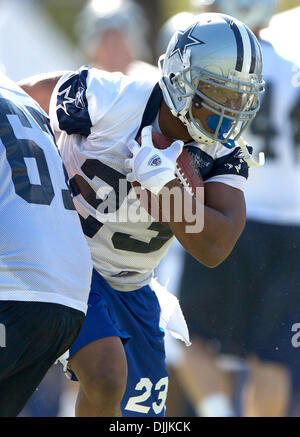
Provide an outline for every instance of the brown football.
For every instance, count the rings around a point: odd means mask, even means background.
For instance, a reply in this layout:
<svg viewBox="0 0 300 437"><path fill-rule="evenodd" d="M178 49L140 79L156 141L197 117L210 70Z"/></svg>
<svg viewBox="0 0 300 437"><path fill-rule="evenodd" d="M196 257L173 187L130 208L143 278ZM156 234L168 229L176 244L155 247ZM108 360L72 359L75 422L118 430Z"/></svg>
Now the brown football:
<svg viewBox="0 0 300 437"><path fill-rule="evenodd" d="M193 196L197 195L196 187L204 187L204 183L199 169L196 164L194 155L185 148L184 147L182 152L178 158L175 173L176 177L184 187L186 187ZM141 190L141 185L136 181L131 184L135 187L137 195L142 205L152 217L164 224L167 225L167 222L164 222L161 211L158 206L157 197L147 190ZM164 149L170 146L174 140L169 138L162 134L153 132L152 135L152 140L155 147L159 149ZM141 136L137 140L140 145L141 143Z"/></svg>

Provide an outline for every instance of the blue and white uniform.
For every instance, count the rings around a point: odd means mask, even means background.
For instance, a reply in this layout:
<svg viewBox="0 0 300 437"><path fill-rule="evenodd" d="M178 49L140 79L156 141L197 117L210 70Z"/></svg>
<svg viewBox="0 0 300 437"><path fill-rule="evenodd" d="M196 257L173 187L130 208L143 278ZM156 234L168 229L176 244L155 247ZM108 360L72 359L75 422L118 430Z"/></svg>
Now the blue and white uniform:
<svg viewBox="0 0 300 437"><path fill-rule="evenodd" d="M123 337L128 363L128 378L127 389L122 402L122 413L127 416L146 415L163 415L167 389L168 376L165 367L165 357L162 328L169 329L188 344L189 342L187 328L176 298L163 290L153 282L153 270L167 250L174 237L169 228L156 221L143 210L130 183L126 181L125 159L129 158L128 141L139 136L143 126L153 125L153 132L159 132L158 113L163 96L158 84L148 79L136 80L118 73L109 73L93 68L83 67L77 72L69 73L60 79L52 95L50 107L50 116L60 152L68 172L76 206L92 255L94 271L89 310L82 331L70 351L71 355L86 344L98 338L114 335ZM200 170L205 181L221 182L242 190L248 174L248 167L243 159L240 148L228 149L218 143L208 147L194 142L185 145L196 155ZM143 214L144 221L132 222L125 213L130 210Z"/></svg>

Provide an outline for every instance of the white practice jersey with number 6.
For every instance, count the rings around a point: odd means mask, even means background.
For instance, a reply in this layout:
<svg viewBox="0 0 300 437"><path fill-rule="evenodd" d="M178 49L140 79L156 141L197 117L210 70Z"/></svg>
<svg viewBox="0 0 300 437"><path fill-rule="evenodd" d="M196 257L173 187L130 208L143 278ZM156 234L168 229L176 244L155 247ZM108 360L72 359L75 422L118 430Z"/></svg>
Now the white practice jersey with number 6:
<svg viewBox="0 0 300 437"><path fill-rule="evenodd" d="M141 127L152 124L154 132L160 132L157 120L158 113L163 94L155 80L143 79L137 80L118 73L109 73L85 66L76 72L70 72L60 79L52 95L50 106L50 118L60 152L69 175L75 205L80 215L82 226L90 247L94 266L116 290L134 290L150 282L153 270L167 250L172 240L172 234L169 228L156 221L143 210L130 183L126 181L125 159L131 157L126 144L138 135ZM201 173L205 182L213 181L227 184L242 190L248 174L248 166L243 160L240 148L229 149L218 143L208 147L194 142L185 145L195 156Z"/></svg>
<svg viewBox="0 0 300 437"><path fill-rule="evenodd" d="M0 300L37 301L61 304L86 312L88 295L90 286L92 265L89 249L81 229L80 222L72 200L71 193L67 183L66 173L53 138L48 117L38 104L25 93L13 82L3 75L0 75L0 148L1 152L0 173L1 182L0 187Z"/></svg>

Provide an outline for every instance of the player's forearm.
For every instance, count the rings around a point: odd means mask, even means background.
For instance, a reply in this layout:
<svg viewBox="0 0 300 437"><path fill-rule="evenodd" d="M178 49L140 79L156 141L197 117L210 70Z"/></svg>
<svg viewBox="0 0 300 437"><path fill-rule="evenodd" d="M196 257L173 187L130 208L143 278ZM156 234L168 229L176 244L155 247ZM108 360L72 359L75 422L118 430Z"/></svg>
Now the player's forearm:
<svg viewBox="0 0 300 437"><path fill-rule="evenodd" d="M230 219L219 212L208 207L204 206L204 227L202 231L198 233L189 233L185 232L186 226L187 224L183 222L181 223L176 222L170 224L170 227L177 238L186 250L200 262L206 266L212 268L217 266L225 260L231 252L236 243L238 237L236 237L232 231L233 224Z"/></svg>
<svg viewBox="0 0 300 437"><path fill-rule="evenodd" d="M175 204L175 199L171 197L170 202L170 217L169 226L178 240L186 250L200 262L208 267L215 267L225 260L232 250L244 227L245 219L239 229L236 229L236 224L231 217L223 213L201 203L194 198L191 199L192 207L192 211L183 211L186 206L182 201L181 211L178 211L178 205ZM167 186L171 188L179 183L172 180ZM192 216L194 221L190 222ZM181 218L180 222L177 217Z"/></svg>
<svg viewBox="0 0 300 437"><path fill-rule="evenodd" d="M37 75L26 78L18 82L18 85L28 94L35 100L36 100L45 112L48 113L49 111L49 105L51 96L55 86L58 81L66 72L60 71L59 72L55 72Z"/></svg>

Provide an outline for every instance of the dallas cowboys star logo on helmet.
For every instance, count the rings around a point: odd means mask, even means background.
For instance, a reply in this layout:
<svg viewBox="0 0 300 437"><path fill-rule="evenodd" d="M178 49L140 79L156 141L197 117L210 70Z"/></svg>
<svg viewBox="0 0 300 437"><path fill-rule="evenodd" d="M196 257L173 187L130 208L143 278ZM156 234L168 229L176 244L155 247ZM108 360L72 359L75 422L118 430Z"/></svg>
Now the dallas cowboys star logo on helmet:
<svg viewBox="0 0 300 437"><path fill-rule="evenodd" d="M187 47L188 47L199 44L205 44L204 42L193 36L192 37L192 33L194 29L197 25L197 23L195 23L195 24L191 26L184 31L179 31L177 32L178 38L173 50L169 55L169 58L175 54L177 52L180 57L182 62L183 58L183 53L186 51Z"/></svg>

